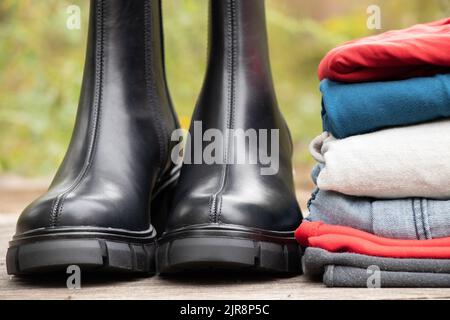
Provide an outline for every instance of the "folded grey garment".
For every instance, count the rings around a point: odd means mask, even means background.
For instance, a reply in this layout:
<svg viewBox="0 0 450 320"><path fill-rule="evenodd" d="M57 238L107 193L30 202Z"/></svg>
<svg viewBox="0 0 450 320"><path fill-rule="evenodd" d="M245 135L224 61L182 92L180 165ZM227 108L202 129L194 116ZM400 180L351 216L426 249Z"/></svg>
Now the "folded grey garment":
<svg viewBox="0 0 450 320"><path fill-rule="evenodd" d="M331 265L325 267L325 272L323 278L323 283L328 287L341 287L364 288L397 288L401 287L408 288L445 288L450 287L450 274L446 273L405 272L387 271L380 271L373 268L368 269L345 266Z"/></svg>
<svg viewBox="0 0 450 320"><path fill-rule="evenodd" d="M446 237L450 237L450 200L437 200L422 198L411 198L387 200L349 196L335 192L316 189L313 194L308 204L310 214L306 219L310 221L322 221L328 224L347 226L368 232L382 237L413 240L419 240ZM313 170L311 178L315 181L323 166L318 164Z"/></svg>
<svg viewBox="0 0 450 320"><path fill-rule="evenodd" d="M352 253L334 253L318 248L309 247L305 251L302 261L303 269L305 275L313 277L319 276L325 273L327 266L333 265L343 267L350 267L367 270L371 268L377 268L382 271L416 273L435 273L450 274L450 259L407 259L393 258L377 257Z"/></svg>

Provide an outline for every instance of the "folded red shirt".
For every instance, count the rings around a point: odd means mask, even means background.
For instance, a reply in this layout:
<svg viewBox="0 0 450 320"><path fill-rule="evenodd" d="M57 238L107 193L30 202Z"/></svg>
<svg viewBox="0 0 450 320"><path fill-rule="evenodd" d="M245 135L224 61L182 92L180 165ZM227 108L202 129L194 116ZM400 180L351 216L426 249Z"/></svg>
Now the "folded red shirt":
<svg viewBox="0 0 450 320"><path fill-rule="evenodd" d="M327 78L335 81L348 82L359 82L402 79L450 72L450 18L446 18L426 24L419 24L406 29L392 31L348 42L330 51L321 62L318 73L320 80Z"/></svg>
<svg viewBox="0 0 450 320"><path fill-rule="evenodd" d="M304 221L296 231L295 234L297 240L302 246L317 247L332 252L348 252L381 257L402 258L437 258L445 259L450 258L450 237L425 240L404 240L392 239L381 237L359 230L347 227L331 225L327 225L321 222L312 222Z"/></svg>

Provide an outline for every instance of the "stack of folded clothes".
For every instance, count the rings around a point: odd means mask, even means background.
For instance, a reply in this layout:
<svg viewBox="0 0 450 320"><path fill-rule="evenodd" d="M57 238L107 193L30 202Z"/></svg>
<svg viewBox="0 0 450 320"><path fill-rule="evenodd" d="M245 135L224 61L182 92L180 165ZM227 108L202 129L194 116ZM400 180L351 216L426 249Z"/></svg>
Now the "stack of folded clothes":
<svg viewBox="0 0 450 320"><path fill-rule="evenodd" d="M432 23L417 25L407 29L393 31L344 44L328 53L321 63L319 69L323 99L322 113L324 132L311 143L311 153L318 163L311 174L317 187L308 205L310 214L295 233L298 241L307 248L303 260L305 275L323 275L323 281L328 286L365 287L373 273L369 267L377 268L381 287L450 287L450 19L443 19Z"/></svg>

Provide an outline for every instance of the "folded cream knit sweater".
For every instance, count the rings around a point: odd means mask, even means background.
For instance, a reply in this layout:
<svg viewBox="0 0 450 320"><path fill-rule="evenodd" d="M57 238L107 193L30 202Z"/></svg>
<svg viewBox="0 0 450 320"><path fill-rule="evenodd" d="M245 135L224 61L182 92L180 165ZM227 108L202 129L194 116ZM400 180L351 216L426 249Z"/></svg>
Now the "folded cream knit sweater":
<svg viewBox="0 0 450 320"><path fill-rule="evenodd" d="M336 191L349 195L382 198L422 197L444 199L450 199L450 120L446 120L412 126L388 129L372 133L354 136L340 140L336 139L326 132L314 139L310 146L310 150L314 158L325 166L317 178L317 184L320 189Z"/></svg>

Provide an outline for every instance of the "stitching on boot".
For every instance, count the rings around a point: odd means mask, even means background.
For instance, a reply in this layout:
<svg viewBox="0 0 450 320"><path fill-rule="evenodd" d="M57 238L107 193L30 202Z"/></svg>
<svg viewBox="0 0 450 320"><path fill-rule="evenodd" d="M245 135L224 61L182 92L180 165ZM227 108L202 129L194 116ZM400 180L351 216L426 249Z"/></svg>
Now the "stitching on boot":
<svg viewBox="0 0 450 320"><path fill-rule="evenodd" d="M95 152L99 126L100 122L100 110L102 99L103 88L104 66L104 18L105 4L103 0L99 0L98 6L96 8L96 18L97 22L96 39L97 43L96 50L96 71L95 89L93 109L92 114L94 119L91 121L90 140L86 160L80 173L72 184L67 189L57 196L52 205L52 209L50 215L50 226L55 227L57 226L64 207L64 202L68 195L78 187L90 169Z"/></svg>
<svg viewBox="0 0 450 320"><path fill-rule="evenodd" d="M153 64L154 58L152 48L152 37L151 30L153 23L151 5L150 1L146 0L144 4L144 36L145 50L144 65L145 82L148 102L150 109L155 117L156 130L156 134L159 146L159 168L160 176L162 173L162 169L166 152L164 141L164 137L167 136L165 127L162 125L163 117L158 108L156 107L158 99L156 95L156 85L152 76L154 73Z"/></svg>
<svg viewBox="0 0 450 320"><path fill-rule="evenodd" d="M235 43L236 41L236 33L235 0L229 0L227 3L227 17L228 21L227 32L227 40L229 47L229 53L227 61L228 80L227 93L228 100L226 114L226 129L231 129L234 127L235 99L235 82L236 54L237 52ZM221 223L222 207L221 194L225 188L227 175L228 175L228 156L230 141L229 133L227 130L224 154L224 165L222 166L221 181L218 189L212 196L212 207L210 212L211 218L215 223ZM219 209L217 203L220 202Z"/></svg>

